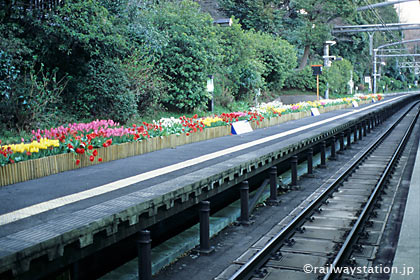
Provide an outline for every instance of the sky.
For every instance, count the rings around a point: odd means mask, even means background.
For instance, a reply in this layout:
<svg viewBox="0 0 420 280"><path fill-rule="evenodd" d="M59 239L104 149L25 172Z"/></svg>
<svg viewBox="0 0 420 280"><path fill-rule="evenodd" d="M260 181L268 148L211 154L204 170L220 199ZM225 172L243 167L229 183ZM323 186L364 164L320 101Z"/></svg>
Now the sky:
<svg viewBox="0 0 420 280"><path fill-rule="evenodd" d="M420 23L420 1L412 1L410 2L406 2L395 5L397 11L400 15L400 21L406 23Z"/></svg>

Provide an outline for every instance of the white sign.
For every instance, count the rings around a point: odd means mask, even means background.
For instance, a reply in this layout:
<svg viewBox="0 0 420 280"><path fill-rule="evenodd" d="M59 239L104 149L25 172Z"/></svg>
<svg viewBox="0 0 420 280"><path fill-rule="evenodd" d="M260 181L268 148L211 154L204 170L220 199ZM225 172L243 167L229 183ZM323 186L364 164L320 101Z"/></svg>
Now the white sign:
<svg viewBox="0 0 420 280"><path fill-rule="evenodd" d="M320 113L318 109L319 108L311 108L311 112L312 116L316 116L320 115Z"/></svg>
<svg viewBox="0 0 420 280"><path fill-rule="evenodd" d="M214 87L213 78L209 78L207 81L207 90L208 92L212 92L214 91Z"/></svg>
<svg viewBox="0 0 420 280"><path fill-rule="evenodd" d="M238 135L246 133L251 132L253 131L251 126L250 125L248 121L240 121L232 123L232 127L231 130L232 134Z"/></svg>
<svg viewBox="0 0 420 280"><path fill-rule="evenodd" d="M353 107L359 107L358 103L356 101L352 101Z"/></svg>
<svg viewBox="0 0 420 280"><path fill-rule="evenodd" d="M371 77L369 76L365 76L364 79L365 79L365 83L366 83L370 84L371 82Z"/></svg>

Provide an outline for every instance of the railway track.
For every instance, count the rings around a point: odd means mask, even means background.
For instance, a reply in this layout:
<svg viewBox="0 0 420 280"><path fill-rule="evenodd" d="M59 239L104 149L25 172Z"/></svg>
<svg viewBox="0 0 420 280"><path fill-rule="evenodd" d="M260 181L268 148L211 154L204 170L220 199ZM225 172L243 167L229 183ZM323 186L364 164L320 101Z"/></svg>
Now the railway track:
<svg viewBox="0 0 420 280"><path fill-rule="evenodd" d="M341 276L347 279L358 279L366 277L377 247L386 224L398 184L388 184L396 165L401 164L400 157L419 116L419 103L409 109L386 131L366 151L363 155L350 166L315 199L273 237L257 252L247 252L243 255L252 254L251 258L239 258L236 262L240 267L230 278L231 280L242 279L265 279L269 280L280 279L333 279Z"/></svg>

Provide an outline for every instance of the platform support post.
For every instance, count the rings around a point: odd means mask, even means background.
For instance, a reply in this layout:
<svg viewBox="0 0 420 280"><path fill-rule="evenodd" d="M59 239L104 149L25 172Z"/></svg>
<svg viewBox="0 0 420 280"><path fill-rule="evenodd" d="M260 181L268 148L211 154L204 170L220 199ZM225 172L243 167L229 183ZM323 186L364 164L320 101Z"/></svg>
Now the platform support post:
<svg viewBox="0 0 420 280"><path fill-rule="evenodd" d="M278 167L274 166L270 168L270 173L269 171L270 177L270 197L268 201L268 203L274 205L279 203L279 201L277 195L277 168Z"/></svg>
<svg viewBox="0 0 420 280"><path fill-rule="evenodd" d="M346 149L351 149L351 129L348 129L347 132L347 145Z"/></svg>
<svg viewBox="0 0 420 280"><path fill-rule="evenodd" d="M201 201L200 204L199 212L200 232L200 246L199 250L200 254L208 255L214 251L214 247L210 245L210 219L209 221L210 215L210 202L208 201Z"/></svg>
<svg viewBox="0 0 420 280"><path fill-rule="evenodd" d="M358 125L359 129L359 140L362 140L363 136L362 130L363 126L363 123L361 123Z"/></svg>
<svg viewBox="0 0 420 280"><path fill-rule="evenodd" d="M330 158L331 160L335 160L337 159L336 150L336 137L334 136L332 136L331 141L331 154Z"/></svg>
<svg viewBox="0 0 420 280"><path fill-rule="evenodd" d="M138 257L138 274L139 280L150 280L152 279L152 275L151 252L151 243L152 241L150 237L150 231L146 230L139 231L137 243Z"/></svg>
<svg viewBox="0 0 420 280"><path fill-rule="evenodd" d="M326 168L326 141L322 141L321 144L321 162L319 167L322 168Z"/></svg>
<svg viewBox="0 0 420 280"><path fill-rule="evenodd" d="M367 131L368 123L365 119L365 121L363 121L363 136L366 137L367 135Z"/></svg>
<svg viewBox="0 0 420 280"><path fill-rule="evenodd" d="M291 184L292 186L296 186L297 184L297 167L298 157L296 156L292 156L291 159Z"/></svg>
<svg viewBox="0 0 420 280"><path fill-rule="evenodd" d="M343 153L345 148L344 143L344 137L345 133L344 132L340 132L339 136L340 150L339 149L338 153Z"/></svg>
<svg viewBox="0 0 420 280"><path fill-rule="evenodd" d="M307 176L310 177L314 177L313 170L313 148L309 148L307 151Z"/></svg>
<svg viewBox="0 0 420 280"><path fill-rule="evenodd" d="M243 225L248 225L250 224L249 215L249 186L248 181L244 181L241 183L240 190L241 209L240 224Z"/></svg>
<svg viewBox="0 0 420 280"><path fill-rule="evenodd" d="M372 118L369 118L367 121L367 133L371 133Z"/></svg>
<svg viewBox="0 0 420 280"><path fill-rule="evenodd" d="M71 266L70 279L73 280L79 280L81 279L80 276L79 261L77 261L71 264Z"/></svg>
<svg viewBox="0 0 420 280"><path fill-rule="evenodd" d="M354 128L354 136L353 143L356 144L357 142L357 137L358 139L357 134L357 125L355 125Z"/></svg>

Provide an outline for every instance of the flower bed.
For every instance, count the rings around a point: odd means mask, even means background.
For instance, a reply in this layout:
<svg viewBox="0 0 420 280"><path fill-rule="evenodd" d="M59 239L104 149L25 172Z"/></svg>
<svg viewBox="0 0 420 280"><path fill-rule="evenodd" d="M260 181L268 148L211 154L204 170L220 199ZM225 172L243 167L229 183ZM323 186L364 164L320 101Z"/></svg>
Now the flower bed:
<svg viewBox="0 0 420 280"><path fill-rule="evenodd" d="M27 143L22 138L22 143L0 146L0 186L16 183L73 169L154 151L223 136L229 135L231 130L231 123L242 120L249 120L253 129L272 126L280 123L310 115L310 109L315 107L319 109L321 113L332 110L350 106L352 101L362 102L364 103L382 99L382 95L369 95L350 98L310 102L304 102L292 105L284 105L279 102L264 103L246 112L234 112L200 118L196 115L190 118L184 116L178 119L172 118L166 118L150 123L133 124L130 128L122 126L110 120L99 120L88 123L75 123L49 129L32 131L33 138Z"/></svg>

